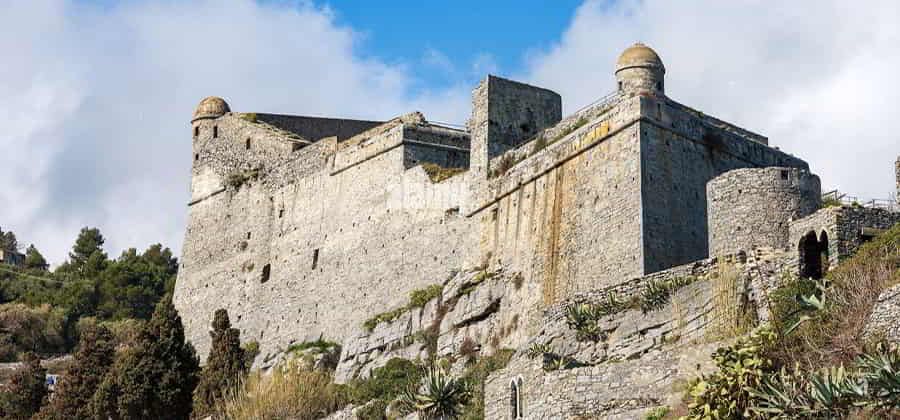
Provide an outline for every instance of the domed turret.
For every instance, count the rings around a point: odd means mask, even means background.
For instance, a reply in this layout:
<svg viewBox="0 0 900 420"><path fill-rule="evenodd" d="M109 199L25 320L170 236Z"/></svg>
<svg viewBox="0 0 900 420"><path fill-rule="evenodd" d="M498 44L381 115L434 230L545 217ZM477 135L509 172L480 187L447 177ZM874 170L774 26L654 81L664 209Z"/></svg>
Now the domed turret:
<svg viewBox="0 0 900 420"><path fill-rule="evenodd" d="M192 122L201 119L214 118L218 118L231 111L229 106L225 100L219 97L215 97L211 96L203 99L198 105L193 114Z"/></svg>
<svg viewBox="0 0 900 420"><path fill-rule="evenodd" d="M664 95L664 83L665 67L661 59L653 49L641 43L636 43L625 50L619 57L617 61L615 74L617 79L619 92L627 94L639 94L644 93Z"/></svg>

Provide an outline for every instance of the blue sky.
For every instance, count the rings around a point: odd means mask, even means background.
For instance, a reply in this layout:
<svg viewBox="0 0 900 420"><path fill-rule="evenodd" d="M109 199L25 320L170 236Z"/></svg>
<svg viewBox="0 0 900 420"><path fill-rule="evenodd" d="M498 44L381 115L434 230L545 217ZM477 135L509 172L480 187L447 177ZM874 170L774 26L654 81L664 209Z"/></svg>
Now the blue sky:
<svg viewBox="0 0 900 420"><path fill-rule="evenodd" d="M567 114L614 90L613 66L619 52L638 40L651 45L666 63L666 94L675 100L769 137L770 144L807 160L826 190L834 188L865 198L887 198L895 193L893 163L900 151L900 138L892 128L900 109L900 88L895 77L900 64L900 1L872 0L857 8L843 0L801 0L782 2L699 0L414 1L192 0L0 0L0 28L13 36L0 37L0 121L0 180L0 228L17 232L23 244L36 243L54 264L61 262L81 226L97 226L105 233L110 254L159 242L179 250L183 236L191 166L189 118L203 96L224 96L234 111L381 119L421 110L429 120L463 124L469 114L471 89L489 72L560 92Z"/></svg>
<svg viewBox="0 0 900 420"><path fill-rule="evenodd" d="M521 73L530 52L545 49L557 42L571 20L580 0L559 0L479 1L471 0L443 1L383 1L331 0L324 3L334 10L337 24L350 26L363 37L361 52L367 55L383 57L389 62L407 64L425 86L436 88L457 82L461 76L469 82L476 80L486 71L508 74Z"/></svg>

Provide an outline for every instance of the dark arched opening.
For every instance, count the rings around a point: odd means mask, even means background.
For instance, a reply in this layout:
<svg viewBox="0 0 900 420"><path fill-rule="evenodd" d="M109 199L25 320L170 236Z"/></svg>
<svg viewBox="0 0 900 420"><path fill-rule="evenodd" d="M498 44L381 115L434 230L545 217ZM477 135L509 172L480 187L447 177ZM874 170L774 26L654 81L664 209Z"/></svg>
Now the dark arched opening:
<svg viewBox="0 0 900 420"><path fill-rule="evenodd" d="M821 270L823 275L828 272L830 264L829 244L827 232L823 230L819 237L818 245L821 264L822 269Z"/></svg>
<svg viewBox="0 0 900 420"><path fill-rule="evenodd" d="M802 278L820 279L822 276L822 261L821 252L819 246L819 242L814 231L810 231L800 239L798 247L799 259L799 273Z"/></svg>
<svg viewBox="0 0 900 420"><path fill-rule="evenodd" d="M519 397L519 391L517 382L513 379L510 383L509 387L510 387L509 393L510 399L510 419L514 420L519 418L519 403L518 405Z"/></svg>

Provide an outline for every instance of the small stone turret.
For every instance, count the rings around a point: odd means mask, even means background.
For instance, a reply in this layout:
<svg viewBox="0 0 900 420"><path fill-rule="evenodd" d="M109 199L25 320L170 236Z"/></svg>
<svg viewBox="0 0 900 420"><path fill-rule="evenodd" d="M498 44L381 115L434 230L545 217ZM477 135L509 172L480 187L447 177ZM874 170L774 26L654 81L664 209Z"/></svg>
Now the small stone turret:
<svg viewBox="0 0 900 420"><path fill-rule="evenodd" d="M618 85L618 91L623 94L646 94L665 95L664 84L665 66L654 50L641 43L636 43L624 51L617 60L615 73Z"/></svg>
<svg viewBox="0 0 900 420"><path fill-rule="evenodd" d="M225 100L219 97L210 96L203 99L198 105L193 114L191 122L195 122L198 120L216 118L220 117L231 111L229 106Z"/></svg>

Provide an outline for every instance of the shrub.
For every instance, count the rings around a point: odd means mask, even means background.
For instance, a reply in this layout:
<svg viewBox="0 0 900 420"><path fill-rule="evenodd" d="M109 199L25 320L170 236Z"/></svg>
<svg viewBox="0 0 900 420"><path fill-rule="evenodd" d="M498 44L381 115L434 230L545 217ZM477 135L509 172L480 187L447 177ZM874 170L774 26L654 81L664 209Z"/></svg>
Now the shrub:
<svg viewBox="0 0 900 420"><path fill-rule="evenodd" d="M380 313L365 321L362 326L367 330L372 331L379 323L386 322L392 322L408 311L424 307L430 300L440 296L443 290L443 286L439 284L434 284L422 289L412 290L409 295L409 300L407 304L403 306L386 312Z"/></svg>
<svg viewBox="0 0 900 420"><path fill-rule="evenodd" d="M371 376L366 379L355 379L348 383L348 393L351 401L355 404L362 404L368 401L380 398L389 401L398 396L411 386L419 381L422 374L422 368L411 361L400 358L393 358L380 368L373 369Z"/></svg>
<svg viewBox="0 0 900 420"><path fill-rule="evenodd" d="M295 361L289 361L286 365L276 368L268 376L256 371L249 376L235 394L225 398L216 411L223 413L226 418L234 420L276 419L285 419L310 420L322 418L346 405L347 397L341 386L332 384L330 374L324 372L299 369Z"/></svg>
<svg viewBox="0 0 900 420"><path fill-rule="evenodd" d="M325 353L335 351L340 352L341 346L337 343L325 340L321 336L318 340L289 345L287 351L289 353L296 353L311 349L317 353Z"/></svg>
<svg viewBox="0 0 900 420"><path fill-rule="evenodd" d="M670 411L668 407L659 407L649 411L645 416L644 420L662 420L668 415Z"/></svg>
<svg viewBox="0 0 900 420"><path fill-rule="evenodd" d="M239 118L248 122L255 123L257 122L257 114L255 113L241 113L240 115L239 113Z"/></svg>
<svg viewBox="0 0 900 420"><path fill-rule="evenodd" d="M526 351L526 356L531 359L534 359L538 357L542 357L544 354L553 352L550 345L546 343L533 343Z"/></svg>
<svg viewBox="0 0 900 420"><path fill-rule="evenodd" d="M460 356L465 357L468 361L473 361L478 354L479 348L478 344L470 337L466 336L463 340L460 346L459 351Z"/></svg>
<svg viewBox="0 0 900 420"><path fill-rule="evenodd" d="M431 300L441 296L443 290L443 286L439 284L434 284L422 289L413 290L409 295L409 302L407 306L408 309L418 308L422 308Z"/></svg>
<svg viewBox="0 0 900 420"><path fill-rule="evenodd" d="M259 354L260 353L259 344L257 341L249 341L242 346L244 351L245 359L245 366L249 368L253 366L254 361Z"/></svg>
<svg viewBox="0 0 900 420"><path fill-rule="evenodd" d="M773 362L765 357L765 353L775 342L776 335L769 328L763 327L752 332L749 337L743 337L731 346L718 349L713 355L718 371L703 377L693 383L688 390L690 398L688 419L728 419L749 417L752 397L751 390L759 387L765 377L773 372Z"/></svg>
<svg viewBox="0 0 900 420"><path fill-rule="evenodd" d="M15 361L18 355L25 352L34 352L40 354L55 354L62 353L66 350L65 333L65 314L60 310L53 310L50 305L43 305L36 307L30 307L23 304L0 305L0 361L8 362Z"/></svg>
<svg viewBox="0 0 900 420"><path fill-rule="evenodd" d="M433 183L439 183L458 174L465 172L467 168L447 168L437 164L431 163L425 163L421 166Z"/></svg>
<svg viewBox="0 0 900 420"><path fill-rule="evenodd" d="M16 372L11 379L8 387L0 396L0 418L14 420L20 419L25 420L30 419L40 408L43 401L47 394L47 389L45 383L46 370L40 364L40 359L33 353L28 352L23 356L24 367Z"/></svg>

